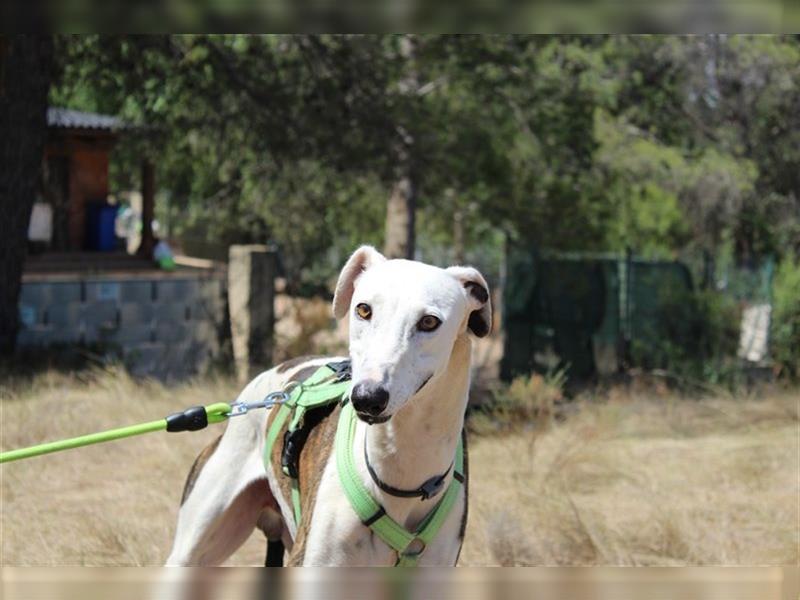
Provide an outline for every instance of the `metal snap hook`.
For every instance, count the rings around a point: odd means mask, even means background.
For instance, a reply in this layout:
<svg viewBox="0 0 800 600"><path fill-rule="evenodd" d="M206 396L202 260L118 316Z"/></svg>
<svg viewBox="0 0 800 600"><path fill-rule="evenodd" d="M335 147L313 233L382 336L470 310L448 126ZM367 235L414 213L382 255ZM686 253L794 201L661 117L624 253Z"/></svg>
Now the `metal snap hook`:
<svg viewBox="0 0 800 600"><path fill-rule="evenodd" d="M250 403L244 403L240 402L231 404L231 411L225 414L230 417L240 416L246 414L251 410L262 408L270 408L275 405L284 403L288 400L289 394L284 390L272 392L265 396L263 400Z"/></svg>

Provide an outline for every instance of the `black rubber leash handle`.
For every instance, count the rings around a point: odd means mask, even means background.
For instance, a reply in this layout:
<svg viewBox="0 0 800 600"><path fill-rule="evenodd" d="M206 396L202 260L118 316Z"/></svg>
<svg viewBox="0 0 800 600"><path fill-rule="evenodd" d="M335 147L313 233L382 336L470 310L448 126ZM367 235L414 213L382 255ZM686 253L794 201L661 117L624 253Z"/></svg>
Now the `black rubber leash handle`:
<svg viewBox="0 0 800 600"><path fill-rule="evenodd" d="M195 431L203 429L208 426L208 417L204 406L193 406L181 412L174 413L166 417L167 425L167 432Z"/></svg>

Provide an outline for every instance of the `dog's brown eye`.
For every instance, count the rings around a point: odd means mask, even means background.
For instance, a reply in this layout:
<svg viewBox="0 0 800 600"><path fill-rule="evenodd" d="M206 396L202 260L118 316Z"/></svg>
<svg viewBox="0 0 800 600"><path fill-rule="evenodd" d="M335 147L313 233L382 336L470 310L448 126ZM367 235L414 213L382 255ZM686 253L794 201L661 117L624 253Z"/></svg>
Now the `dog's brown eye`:
<svg viewBox="0 0 800 600"><path fill-rule="evenodd" d="M440 319L434 316L430 315L425 315L419 320L417 327L420 331L428 332L433 331L439 327L441 323Z"/></svg>
<svg viewBox="0 0 800 600"><path fill-rule="evenodd" d="M364 303L361 303L356 306L356 313L358 317L364 320L369 320L372 315L372 311L370 306Z"/></svg>

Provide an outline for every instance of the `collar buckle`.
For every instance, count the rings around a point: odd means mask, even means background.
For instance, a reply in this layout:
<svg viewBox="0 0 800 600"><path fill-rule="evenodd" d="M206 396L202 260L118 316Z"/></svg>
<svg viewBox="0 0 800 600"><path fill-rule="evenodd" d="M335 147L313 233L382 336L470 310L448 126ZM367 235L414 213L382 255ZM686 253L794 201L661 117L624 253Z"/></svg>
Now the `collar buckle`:
<svg viewBox="0 0 800 600"><path fill-rule="evenodd" d="M435 496L442 490L447 476L453 468L453 464L443 473L432 477L427 480L419 487L413 490L401 489L392 486L381 480L370 463L367 448L366 439L365 437L364 450L364 458L367 469L374 483L383 491L393 496L407 498L418 497L423 501L431 498Z"/></svg>
<svg viewBox="0 0 800 600"><path fill-rule="evenodd" d="M419 489L421 493L420 496L423 501L436 496L441 490L445 481L446 473L443 475L438 475L429 479L421 485Z"/></svg>

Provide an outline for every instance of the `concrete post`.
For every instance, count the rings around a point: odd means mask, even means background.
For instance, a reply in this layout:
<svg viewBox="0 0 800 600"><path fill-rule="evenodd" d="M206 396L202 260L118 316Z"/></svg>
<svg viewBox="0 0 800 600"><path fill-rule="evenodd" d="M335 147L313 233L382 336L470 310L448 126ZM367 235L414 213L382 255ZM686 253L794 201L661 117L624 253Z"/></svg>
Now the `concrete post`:
<svg viewBox="0 0 800 600"><path fill-rule="evenodd" d="M275 253L263 245L232 245L229 249L228 282L228 291L233 351L237 376L241 382L245 382L272 365L274 319L274 282L276 274L276 262Z"/></svg>

